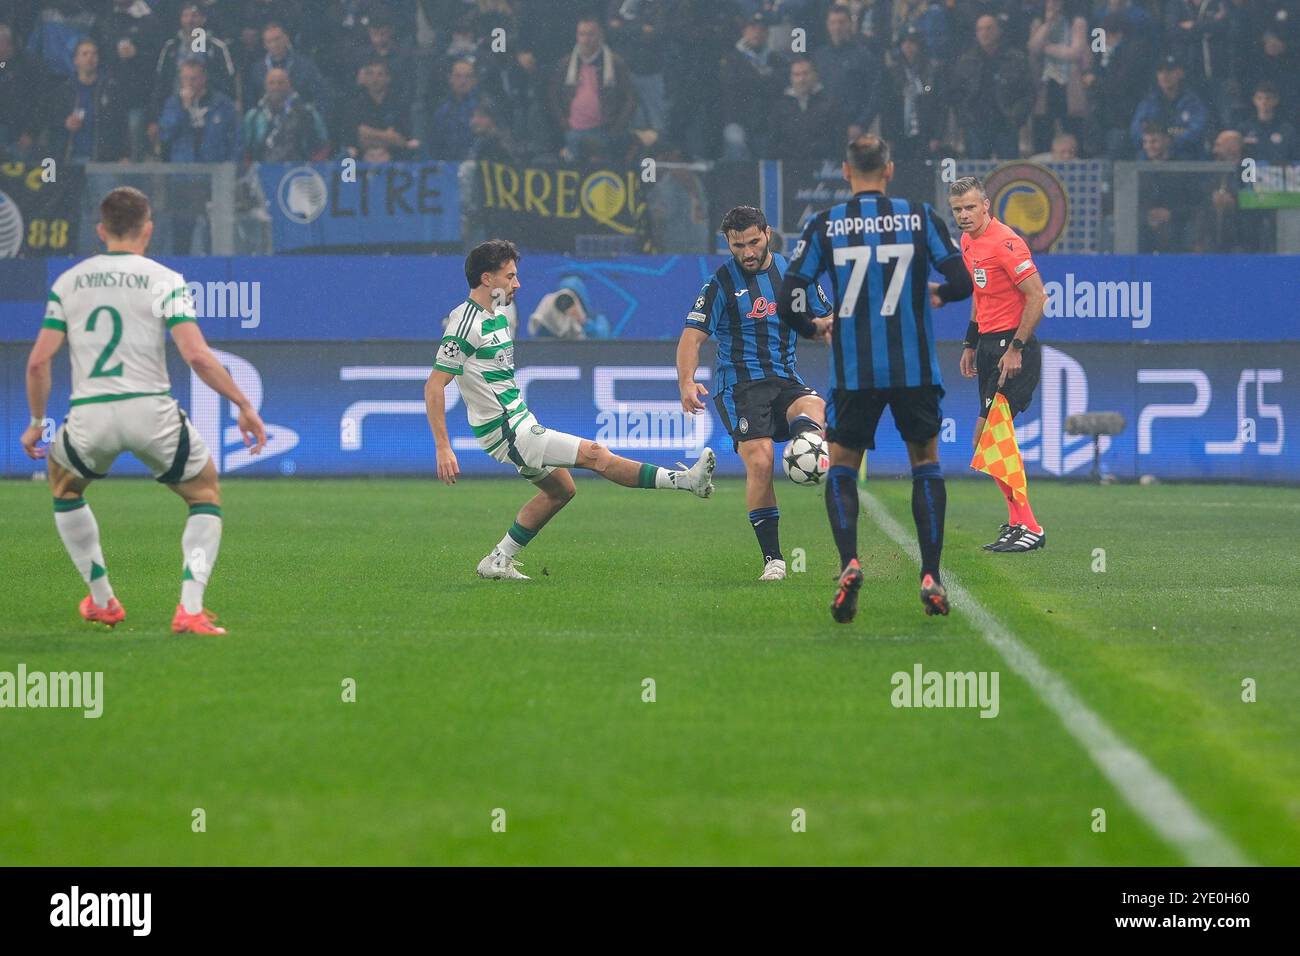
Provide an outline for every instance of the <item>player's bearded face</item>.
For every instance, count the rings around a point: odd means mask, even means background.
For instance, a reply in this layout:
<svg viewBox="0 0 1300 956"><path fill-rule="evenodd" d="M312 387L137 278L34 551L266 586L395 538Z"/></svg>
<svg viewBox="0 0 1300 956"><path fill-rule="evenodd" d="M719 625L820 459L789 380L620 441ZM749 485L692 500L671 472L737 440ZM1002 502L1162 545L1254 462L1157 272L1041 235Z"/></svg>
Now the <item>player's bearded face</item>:
<svg viewBox="0 0 1300 956"><path fill-rule="evenodd" d="M728 233L729 247L738 264L746 272L757 272L767 260L770 247L770 235L768 230L759 230L757 226L752 226L743 233Z"/></svg>

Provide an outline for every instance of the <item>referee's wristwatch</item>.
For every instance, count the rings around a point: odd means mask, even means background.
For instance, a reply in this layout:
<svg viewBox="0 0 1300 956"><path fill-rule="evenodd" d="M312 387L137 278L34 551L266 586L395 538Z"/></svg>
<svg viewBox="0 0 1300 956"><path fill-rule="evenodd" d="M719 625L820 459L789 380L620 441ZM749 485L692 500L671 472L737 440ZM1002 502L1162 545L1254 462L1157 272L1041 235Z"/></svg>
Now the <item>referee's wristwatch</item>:
<svg viewBox="0 0 1300 956"><path fill-rule="evenodd" d="M1022 340L1018 338L1013 338L1011 341L1011 347L1020 352L1024 348L1026 343Z"/></svg>

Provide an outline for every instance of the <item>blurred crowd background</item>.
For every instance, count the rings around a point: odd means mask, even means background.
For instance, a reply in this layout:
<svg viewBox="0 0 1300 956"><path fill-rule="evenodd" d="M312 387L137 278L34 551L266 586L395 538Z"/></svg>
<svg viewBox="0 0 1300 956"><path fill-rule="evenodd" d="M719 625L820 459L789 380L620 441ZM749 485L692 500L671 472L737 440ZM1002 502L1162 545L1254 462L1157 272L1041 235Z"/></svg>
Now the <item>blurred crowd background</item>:
<svg viewBox="0 0 1300 956"><path fill-rule="evenodd" d="M634 165L647 155L661 161L838 160L840 145L857 131L875 130L891 141L899 169L931 177L941 158L1058 161L1094 158L1157 164L1188 160L1282 164L1300 160L1297 3L1286 0L678 0L0 0L0 158L27 161L258 163L353 157L367 162L418 159ZM1151 252L1189 249L1189 220ZM1201 193L1164 202L1193 214ZM1222 240L1234 250L1247 241L1234 234Z"/></svg>

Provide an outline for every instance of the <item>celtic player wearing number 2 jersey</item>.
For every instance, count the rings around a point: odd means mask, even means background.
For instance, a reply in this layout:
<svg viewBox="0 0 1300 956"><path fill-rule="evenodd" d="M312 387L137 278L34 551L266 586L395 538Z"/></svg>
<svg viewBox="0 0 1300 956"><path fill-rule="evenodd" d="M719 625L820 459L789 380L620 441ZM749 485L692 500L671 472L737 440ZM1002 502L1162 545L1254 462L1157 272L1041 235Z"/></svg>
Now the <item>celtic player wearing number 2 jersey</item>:
<svg viewBox="0 0 1300 956"><path fill-rule="evenodd" d="M199 378L239 409L238 428L255 455L265 446L266 432L260 417L203 340L183 276L145 257L153 229L148 198L139 190L124 187L112 190L102 202L98 234L108 251L79 263L54 281L42 327L28 361L26 382L32 420L21 438L24 451L36 461L47 457L41 441L51 382L51 361L66 339L71 359L73 389L68 414L48 449L48 470L58 533L91 592L79 605L83 619L114 626L126 616L110 585L97 522L83 495L91 481L105 477L118 454L128 450L149 467L155 478L186 501L190 510L182 538L183 563L181 597L171 624L175 633L225 634L203 604L204 591L217 557L223 527L217 473L203 440L169 392L165 340L168 329L182 357Z"/></svg>
<svg viewBox="0 0 1300 956"><path fill-rule="evenodd" d="M577 492L569 468L585 468L623 487L686 490L702 498L710 497L716 459L712 449L705 448L694 466L674 471L621 458L596 442L548 429L536 420L514 380L514 349L507 318L497 310L510 304L520 286L518 275L519 254L512 242L492 239L474 248L465 260L465 274L470 289L468 298L451 313L425 391L427 414L435 442L438 478L453 486L460 468L447 431L445 387L456 380L479 446L497 461L512 464L538 491L520 510L505 536L479 564L476 572L483 578L528 580L518 568L517 555Z"/></svg>

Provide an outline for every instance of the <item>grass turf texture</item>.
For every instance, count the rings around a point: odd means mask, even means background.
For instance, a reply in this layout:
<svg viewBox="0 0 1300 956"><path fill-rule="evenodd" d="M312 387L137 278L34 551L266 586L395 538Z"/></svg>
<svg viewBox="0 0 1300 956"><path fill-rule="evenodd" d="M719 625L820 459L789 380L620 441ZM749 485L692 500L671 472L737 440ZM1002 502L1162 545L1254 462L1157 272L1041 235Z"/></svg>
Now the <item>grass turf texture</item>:
<svg viewBox="0 0 1300 956"><path fill-rule="evenodd" d="M860 533L866 578L857 623L835 626L827 612L837 568L820 492L780 483L783 549L806 548L807 571L777 585L756 581L761 565L738 481L722 481L713 500L579 481L579 496L522 555L531 583L478 581L472 569L506 529L529 490L522 482L475 479L450 489L425 481L227 482L226 533L207 602L232 630L227 638L173 638L166 631L178 595L183 504L149 481L107 481L90 489L112 581L130 616L111 634L76 617L85 590L58 541L43 484L0 483L5 587L0 600L0 670L103 670L105 713L98 721L64 710L0 710L0 864L1176 864L1182 860L1129 809L1060 724L958 612L943 620L922 615L914 568L864 515ZM1251 487L1031 485L1036 511L1049 530L1047 551L1015 557L981 553L1005 512L990 481L950 481L945 565L1255 863L1300 862L1300 656L1295 641L1300 491ZM892 708L890 675L921 662L926 670L1000 671L1000 713ZM877 480L869 488L910 529L910 482ZM340 702L343 678L356 678L357 703ZM1258 702L1241 702L1244 677L1258 680ZM507 833L491 832L493 808L507 810ZM792 809L807 810L807 832L791 832ZM207 832L191 833L191 810L205 809ZM641 702L645 677L657 681L657 702ZM1107 811L1106 833L1090 829L1096 807ZM1095 548L1105 548L1106 572L1093 572Z"/></svg>

